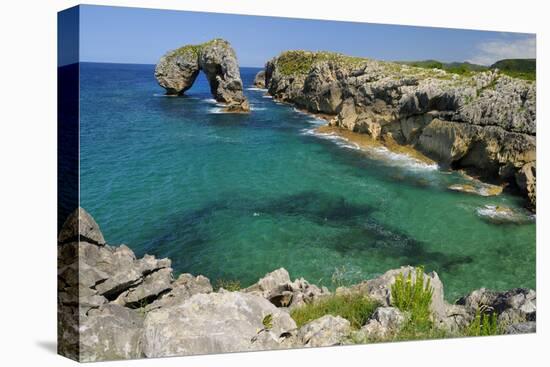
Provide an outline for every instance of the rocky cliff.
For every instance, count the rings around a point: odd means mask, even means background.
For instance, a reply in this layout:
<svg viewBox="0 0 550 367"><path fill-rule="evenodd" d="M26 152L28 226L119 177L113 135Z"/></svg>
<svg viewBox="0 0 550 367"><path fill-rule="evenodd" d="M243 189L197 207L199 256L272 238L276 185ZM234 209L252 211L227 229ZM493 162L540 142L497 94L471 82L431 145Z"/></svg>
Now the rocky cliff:
<svg viewBox="0 0 550 367"><path fill-rule="evenodd" d="M215 291L207 277L184 274L174 277L169 259L158 259L148 255L138 259L126 245L111 246L106 243L98 225L86 211L78 209L65 222L58 239L58 350L60 354L81 361L91 361L274 349L339 345L374 340L391 340L405 323L409 315L392 306L391 286L399 274L417 276L414 267L404 267L389 271L379 277L348 287L340 287L332 294L328 289L311 284L302 278L292 281L287 271L282 268L267 274L248 288L232 291L221 288ZM496 292L483 289L477 290L459 300L456 304L449 304L444 299L443 285L436 273L424 274L424 282L432 288L431 310L436 327L450 335L464 329L476 316L476 312L482 309L495 313L506 334L534 332L536 328L536 293L528 289L516 289L506 292ZM299 327L291 316L292 311L341 295L354 295L368 298L378 306L367 320L354 329L344 317L326 314L312 320Z"/></svg>
<svg viewBox="0 0 550 367"><path fill-rule="evenodd" d="M265 79L269 94L278 100L287 102L310 112L328 116L330 125L369 135L374 139L411 146L438 161L441 165L453 168L465 168L487 180L510 184L528 198L528 206L535 209L536 200L536 83L509 77L496 70L458 75L438 69L427 69L325 52L287 51L267 62L265 69Z"/></svg>
<svg viewBox="0 0 550 367"><path fill-rule="evenodd" d="M220 103L225 103L228 112L249 112L249 105L243 93L243 84L241 80L238 62L235 52L227 40L215 39L199 45L187 45L166 53L156 65L155 76L160 86L166 89L167 94L178 95L184 94L193 84L200 71L204 72L208 80L213 97Z"/></svg>

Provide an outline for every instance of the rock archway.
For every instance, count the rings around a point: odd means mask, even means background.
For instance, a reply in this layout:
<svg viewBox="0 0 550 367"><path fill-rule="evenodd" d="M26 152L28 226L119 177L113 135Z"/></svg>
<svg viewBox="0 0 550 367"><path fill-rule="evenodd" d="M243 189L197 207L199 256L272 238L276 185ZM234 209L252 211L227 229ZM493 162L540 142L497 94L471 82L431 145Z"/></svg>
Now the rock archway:
<svg viewBox="0 0 550 367"><path fill-rule="evenodd" d="M231 112L246 112L250 110L248 102L243 93L243 85L240 75L236 54L229 42L221 39L215 39L199 45L187 45L166 53L156 65L155 76L160 86L166 89L166 93L172 95L182 95L193 85L200 71L204 72L209 83L211 92L216 101L226 104L226 111Z"/></svg>

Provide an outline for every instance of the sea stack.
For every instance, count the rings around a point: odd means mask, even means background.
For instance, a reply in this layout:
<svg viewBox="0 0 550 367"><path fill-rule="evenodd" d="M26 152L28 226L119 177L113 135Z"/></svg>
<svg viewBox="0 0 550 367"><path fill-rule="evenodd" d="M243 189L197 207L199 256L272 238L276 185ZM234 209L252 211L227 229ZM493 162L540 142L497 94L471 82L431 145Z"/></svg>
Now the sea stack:
<svg viewBox="0 0 550 367"><path fill-rule="evenodd" d="M183 95L193 84L200 71L204 72L209 83L211 92L216 101L225 104L227 112L246 112L250 110L249 104L243 93L243 84L241 78L236 54L229 42L222 39L216 39L197 45L186 45L165 54L156 65L155 76L160 86L164 87L168 95Z"/></svg>

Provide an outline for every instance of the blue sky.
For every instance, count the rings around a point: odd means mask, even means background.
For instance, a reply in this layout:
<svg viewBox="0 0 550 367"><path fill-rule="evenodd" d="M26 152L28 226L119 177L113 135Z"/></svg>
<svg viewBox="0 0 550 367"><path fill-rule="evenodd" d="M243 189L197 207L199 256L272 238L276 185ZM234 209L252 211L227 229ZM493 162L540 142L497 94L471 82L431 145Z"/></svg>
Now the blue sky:
<svg viewBox="0 0 550 367"><path fill-rule="evenodd" d="M496 32L345 22L191 12L96 6L86 6L80 8L80 61L154 64L167 51L186 44L195 44L219 37L228 40L235 48L241 66L263 66L267 60L285 50L293 49L326 50L385 60L416 60L435 59L443 61L467 61L489 65L498 59L535 57L535 35L528 34Z"/></svg>

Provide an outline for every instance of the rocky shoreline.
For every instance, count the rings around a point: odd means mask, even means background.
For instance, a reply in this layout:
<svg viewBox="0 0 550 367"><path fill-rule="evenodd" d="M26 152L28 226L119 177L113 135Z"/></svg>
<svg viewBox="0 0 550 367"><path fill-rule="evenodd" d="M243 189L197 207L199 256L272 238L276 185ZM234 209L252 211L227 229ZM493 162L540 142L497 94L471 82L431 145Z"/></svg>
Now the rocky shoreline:
<svg viewBox="0 0 550 367"><path fill-rule="evenodd" d="M460 75L437 69L427 69L325 52L286 51L266 63L263 73L268 94L276 100L288 103L326 119L331 126L366 135L389 146L396 144L416 150L446 167L466 170L487 182L508 186L527 198L527 207L536 211L536 82L512 78L496 70Z"/></svg>
<svg viewBox="0 0 550 367"><path fill-rule="evenodd" d="M302 278L292 281L287 271L281 268L267 274L247 288L231 291L221 288L214 290L209 279L201 275L182 274L174 278L170 259L157 259L150 254L138 259L130 248L124 245L112 246L107 244L97 223L84 209L79 208L67 219L58 236L58 350L60 354L79 361L92 361L261 350L339 345L370 341L390 341L406 322L409 315L393 305L391 288L400 274L412 276L413 282L418 273L410 266L390 270L380 276L349 287L339 287L333 293L324 287L315 286ZM424 282L432 289L430 306L434 327L450 336L463 336L459 333L474 320L480 308L495 315L504 333L512 334L536 332L536 294L534 290L518 288L505 292L497 292L484 289L475 290L451 305L444 298L443 284L435 271L424 275ZM353 328L350 321L338 315L327 314L310 321L299 327L292 316L293 311L339 296L358 295L376 304L376 308L360 328Z"/></svg>

